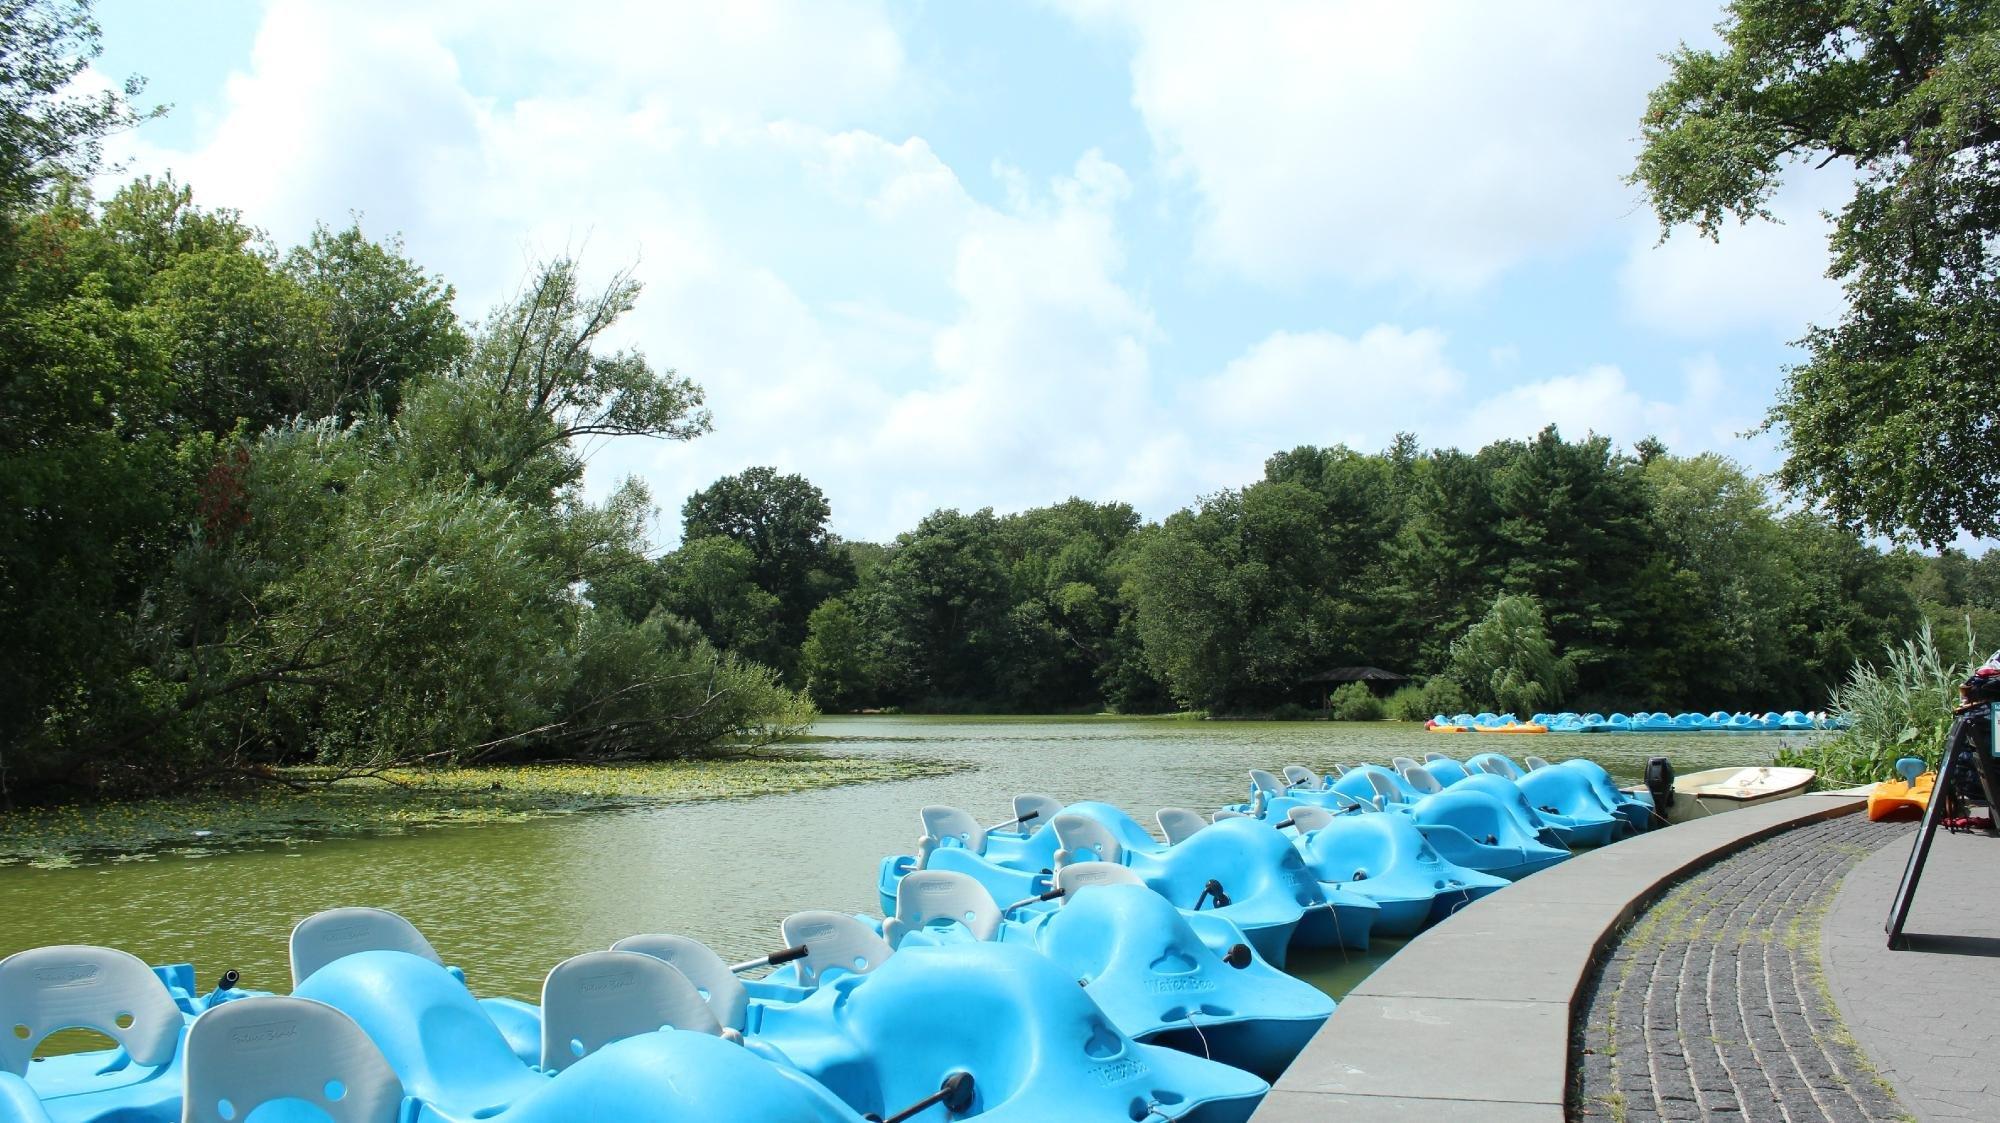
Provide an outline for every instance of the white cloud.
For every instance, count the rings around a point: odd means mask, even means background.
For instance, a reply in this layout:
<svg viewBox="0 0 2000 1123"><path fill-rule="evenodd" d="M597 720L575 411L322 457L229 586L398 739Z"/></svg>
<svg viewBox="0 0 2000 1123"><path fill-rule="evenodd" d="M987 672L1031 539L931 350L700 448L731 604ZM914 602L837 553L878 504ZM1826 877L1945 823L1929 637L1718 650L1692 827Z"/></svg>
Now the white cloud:
<svg viewBox="0 0 2000 1123"><path fill-rule="evenodd" d="M1845 301L1839 285L1825 275L1830 256L1827 239L1831 226L1822 212L1837 209L1852 192L1851 176L1793 169L1792 179L1770 205L1777 222L1760 220L1724 227L1715 243L1690 228L1677 229L1666 242L1660 242L1656 225L1636 233L1617 278L1628 318L1650 327L1682 336L1707 337L1734 332L1759 332L1787 340L1802 337L1808 324L1829 324L1837 319Z"/></svg>
<svg viewBox="0 0 2000 1123"><path fill-rule="evenodd" d="M889 128L913 82L890 24L873 4L591 5L570 22L528 19L526 0L406 7L370 0L367 19L332 0L276 0L211 126L187 152L135 146L139 170L177 169L209 204L237 205L284 243L359 209L371 234L405 231L410 256L454 282L471 316L510 296L536 256L576 249L595 273L632 264L647 290L619 336L705 386L717 431L688 445L613 441L593 464L589 485L600 492L629 472L646 480L663 509L662 542L673 539L685 495L758 463L806 475L830 496L839 533L886 539L938 506L1022 508L1078 496L1125 500L1158 517L1204 493L1253 481L1269 453L1303 442L1380 449L1401 429L1439 446L1530 434L1554 417L1568 431L1694 438L1741 409L1720 373L1691 370L1665 401L1606 366L1509 389L1522 361L1513 346L1467 341L1494 368L1473 381L1453 362L1445 329L1382 323L1353 335L1311 327L1269 333L1188 386L1164 383L1152 355L1172 342L1125 257L1133 172L1089 150L1052 178L995 165L1003 202L976 199L928 140ZM1532 115L1574 65L1486 108L1379 167L1372 147L1406 131L1445 127L1462 95L1408 87L1443 67L1498 67L1461 45L1432 60L1409 37L1445 29L1439 16L1339 6L1277 9L1305 38L1218 32L1218 75L1185 88L1161 70L1206 24L1203 12L1175 8L1168 42L1143 38L1139 63L1170 101L1178 165L1214 196L1209 251L1262 279L1333 273L1461 284L1587 229L1608 199L1580 186L1582 150L1545 123L1525 155L1510 148L1523 130L1476 136L1512 113ZM1353 99L1361 89L1404 101L1408 120L1385 124ZM1225 137L1222 116L1268 111L1261 142ZM1467 9L1455 38L1500 35L1482 9ZM1263 52L1271 71L1245 92L1223 89ZM1360 17L1376 23L1384 58L1349 41ZM1323 86L1325 44L1349 71L1346 85ZM1527 48L1531 59L1574 58L1565 45ZM1539 186L1508 183L1535 162ZM1323 123L1295 102L1330 104ZM1547 35L1507 29L1499 44Z"/></svg>
<svg viewBox="0 0 2000 1123"><path fill-rule="evenodd" d="M1208 429L1212 439L1230 441L1254 465L1276 450L1303 444L1345 443L1365 451L1383 447L1396 430L1436 416L1440 406L1459 397L1467 380L1446 357L1444 335L1433 329L1407 330L1385 323L1351 339L1330 331L1276 332L1256 344L1214 376L1193 385L1185 396L1183 411Z"/></svg>
<svg viewBox="0 0 2000 1123"><path fill-rule="evenodd" d="M1675 453L1717 450L1759 469L1770 467L1772 443L1744 436L1758 424L1770 386L1730 375L1711 355L1698 355L1684 363L1668 392L1647 392L1616 365L1596 364L1582 370L1509 387L1470 404L1458 418L1452 441L1433 442L1471 449L1495 440L1529 438L1552 422L1572 441L1595 431L1628 449L1645 437L1656 437Z"/></svg>
<svg viewBox="0 0 2000 1123"><path fill-rule="evenodd" d="M1260 0L1226 5L1175 0L1071 3L1083 18L1127 28L1136 42L1132 97L1166 162L1194 186L1202 202L1200 245L1207 258L1257 281L1286 286L1322 277L1451 288L1481 284L1523 258L1564 250L1629 217L1635 199L1619 178L1630 169L1643 97L1662 72L1660 65L1638 65L1684 36L1702 38L1714 14L1697 6L1608 4L1595 0L1426 4L1357 0Z"/></svg>

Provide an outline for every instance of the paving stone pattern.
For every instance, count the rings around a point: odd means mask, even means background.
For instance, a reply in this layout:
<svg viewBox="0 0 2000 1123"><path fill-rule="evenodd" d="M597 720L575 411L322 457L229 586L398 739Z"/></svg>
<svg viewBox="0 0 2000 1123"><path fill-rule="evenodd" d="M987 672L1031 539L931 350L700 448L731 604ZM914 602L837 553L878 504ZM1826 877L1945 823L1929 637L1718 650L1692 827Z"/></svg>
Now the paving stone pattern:
<svg viewBox="0 0 2000 1123"><path fill-rule="evenodd" d="M1572 1093L1571 1117L1649 1123L1654 1120L1862 1121L1910 1118L1859 1053L1838 1019L1819 970L1820 924L1843 875L1860 859L1898 838L1907 838L1910 824L1870 824L1859 814L1790 830L1730 856L1683 881L1640 915L1615 944L1582 1005L1579 1085Z"/></svg>

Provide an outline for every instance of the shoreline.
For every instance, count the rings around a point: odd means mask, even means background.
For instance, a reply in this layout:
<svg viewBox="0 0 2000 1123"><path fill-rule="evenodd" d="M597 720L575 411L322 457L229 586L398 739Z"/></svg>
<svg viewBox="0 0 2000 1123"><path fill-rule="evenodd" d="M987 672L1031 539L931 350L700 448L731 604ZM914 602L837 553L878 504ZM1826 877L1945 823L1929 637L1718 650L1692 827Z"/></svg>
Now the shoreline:
<svg viewBox="0 0 2000 1123"><path fill-rule="evenodd" d="M829 755L806 749L756 751L700 760L590 764L498 765L428 771L390 770L377 777L351 777L302 791L271 782L240 792L207 791L184 795L23 808L0 814L0 864L50 869L174 856L196 856L254 845L298 845L329 838L397 834L427 828L510 823L576 813L775 795L948 775L977 768L976 764L917 756ZM328 769L286 769L283 775L310 780Z"/></svg>

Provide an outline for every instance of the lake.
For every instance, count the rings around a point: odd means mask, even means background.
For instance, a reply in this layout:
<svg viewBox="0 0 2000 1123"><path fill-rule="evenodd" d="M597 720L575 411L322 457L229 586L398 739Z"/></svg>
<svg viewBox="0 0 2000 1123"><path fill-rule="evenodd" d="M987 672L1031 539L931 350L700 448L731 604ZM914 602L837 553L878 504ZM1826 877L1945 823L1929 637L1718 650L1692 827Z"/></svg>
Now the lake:
<svg viewBox="0 0 2000 1123"><path fill-rule="evenodd" d="M571 815L518 823L443 827L396 835L268 845L203 856L148 856L61 869L0 866L0 955L44 944L87 943L121 948L154 963L193 961L205 990L225 967L241 969L246 987L288 992L286 936L298 918L338 905L372 905L402 913L426 933L447 962L462 966L476 992L535 999L547 970L563 958L641 931L678 932L704 940L731 961L775 948L779 919L803 907L874 912L876 863L886 854L912 852L920 832L917 809L928 802L961 806L988 823L1008 818L1013 794L1037 790L1064 800L1105 797L1150 824L1156 808L1174 804L1206 811L1244 798L1247 769L1298 763L1314 768L1442 750L1458 757L1489 750L1596 759L1623 779L1637 779L1650 755L1667 755L1679 771L1769 761L1781 738L1714 734L1493 736L1428 734L1415 725L1034 718L838 717L816 725L827 751L974 760L978 768L947 777L856 786L796 794ZM1330 954L1292 967L1334 994L1344 993L1394 947L1386 945L1370 958Z"/></svg>

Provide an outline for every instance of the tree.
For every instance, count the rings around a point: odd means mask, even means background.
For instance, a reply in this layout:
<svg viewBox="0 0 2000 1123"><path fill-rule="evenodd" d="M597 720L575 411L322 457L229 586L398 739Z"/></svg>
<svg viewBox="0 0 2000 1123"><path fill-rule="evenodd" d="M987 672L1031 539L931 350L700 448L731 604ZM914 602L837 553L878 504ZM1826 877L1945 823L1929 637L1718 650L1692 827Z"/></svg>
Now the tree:
<svg viewBox="0 0 2000 1123"><path fill-rule="evenodd" d="M143 80L129 78L118 91L78 92L72 83L101 52L98 27L92 18L90 0L0 0L0 215L10 215L35 201L50 182L63 177L85 179L97 169L103 137L160 112L135 110L130 101L143 91Z"/></svg>
<svg viewBox="0 0 2000 1123"><path fill-rule="evenodd" d="M1449 672L1475 702L1486 701L1500 710L1525 717L1541 709L1559 703L1575 682L1575 671L1567 656L1559 656L1546 628L1540 606L1532 596L1504 594L1496 598L1488 614L1452 645Z"/></svg>
<svg viewBox="0 0 2000 1123"><path fill-rule="evenodd" d="M348 419L372 410L388 417L397 411L403 386L422 375L442 372L464 357L470 345L452 310L453 288L403 257L399 240L384 245L369 241L356 223L338 231L317 225L307 243L284 256L283 269L307 298L316 303L322 328L320 360L286 405L287 414Z"/></svg>
<svg viewBox="0 0 2000 1123"><path fill-rule="evenodd" d="M864 701L876 678L871 639L860 618L842 597L827 599L814 610L809 621L808 634L800 654L800 664L808 692L818 706L830 709L850 709Z"/></svg>
<svg viewBox="0 0 2000 1123"><path fill-rule="evenodd" d="M1731 0L1720 28L1725 46L1716 52L1682 47L1667 56L1671 75L1652 93L1642 127L1644 146L1631 180L1644 189L1666 232L1686 222L1713 239L1726 219L1770 218L1767 204L1789 165L1837 163L1860 173L1830 237L1830 275L1844 282L1848 308L1834 327L1811 326L1802 341L1808 360L1791 368L1766 424L1783 432L1787 456L1776 478L1786 489L1820 501L1841 523L1936 546L1964 531L1988 537L2000 531L2000 397L1992 393L1992 373L2000 361L2000 122L1991 93L2000 83L2000 7L1938 0L1878 0L1841 4L1802 0Z"/></svg>
<svg viewBox="0 0 2000 1123"><path fill-rule="evenodd" d="M683 541L722 536L743 545L751 559L750 580L775 600L774 640L786 648L795 649L804 641L811 612L825 599L854 585L854 567L827 528L832 509L821 490L797 474L780 475L771 467L752 467L737 475L724 478L690 496L683 505Z"/></svg>

